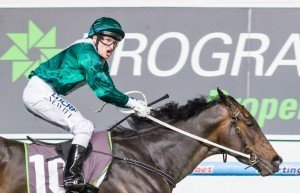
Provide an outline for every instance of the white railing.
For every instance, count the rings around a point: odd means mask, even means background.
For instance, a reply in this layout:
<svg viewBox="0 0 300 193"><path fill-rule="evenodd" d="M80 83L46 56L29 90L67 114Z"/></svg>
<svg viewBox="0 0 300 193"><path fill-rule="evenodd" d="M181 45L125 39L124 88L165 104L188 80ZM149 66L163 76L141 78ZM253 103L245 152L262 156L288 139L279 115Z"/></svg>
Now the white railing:
<svg viewBox="0 0 300 193"><path fill-rule="evenodd" d="M225 1L217 0L184 0L186 1L178 0L126 0L128 1L120 0L109 1L105 0L42 0L7 0L0 0L0 8L4 8L33 7L45 7L49 8L54 7L257 7L280 8L285 8L283 7L292 8L300 8L300 4L299 0L229 0Z"/></svg>
<svg viewBox="0 0 300 193"><path fill-rule="evenodd" d="M54 143L65 141L74 137L73 136L72 134L0 134L0 136L4 137L4 138L16 140L23 142L27 142L26 143L30 142L27 138L27 136L30 136L32 138L47 142Z"/></svg>

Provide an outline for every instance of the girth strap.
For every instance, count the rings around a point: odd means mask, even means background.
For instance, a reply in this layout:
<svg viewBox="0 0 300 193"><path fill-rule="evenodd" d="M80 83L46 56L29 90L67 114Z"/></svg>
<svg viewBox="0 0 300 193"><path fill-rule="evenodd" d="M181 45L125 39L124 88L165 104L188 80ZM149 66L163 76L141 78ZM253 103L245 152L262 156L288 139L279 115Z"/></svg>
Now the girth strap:
<svg viewBox="0 0 300 193"><path fill-rule="evenodd" d="M176 183L173 177L161 170L157 168L144 163L137 160L129 159L125 158L124 161L128 164L130 164L138 166L150 171L158 174L165 178L172 186L174 188L176 187Z"/></svg>
<svg viewBox="0 0 300 193"><path fill-rule="evenodd" d="M110 156L115 159L123 161L128 164L129 164L141 167L147 170L155 173L161 176L167 180L172 186L174 189L176 186L176 182L174 178L168 174L163 171L159 169L144 163L137 160L132 159L128 158L122 158L114 155L99 151L95 151L93 152L99 153Z"/></svg>

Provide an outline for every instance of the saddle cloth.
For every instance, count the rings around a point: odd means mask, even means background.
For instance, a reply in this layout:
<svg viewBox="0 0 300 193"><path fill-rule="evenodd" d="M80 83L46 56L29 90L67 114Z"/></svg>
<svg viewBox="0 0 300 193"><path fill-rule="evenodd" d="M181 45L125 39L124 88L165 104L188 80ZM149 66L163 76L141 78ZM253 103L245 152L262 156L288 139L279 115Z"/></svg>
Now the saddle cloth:
<svg viewBox="0 0 300 193"><path fill-rule="evenodd" d="M57 156L57 151L56 153L55 147L44 146L33 144L28 144L27 146L28 158L27 163L28 169L27 167L28 175L27 173L28 181L27 179L28 187L28 193L60 193L64 192L63 188L61 187L63 183L63 172L65 164L64 159L58 158L47 161L46 160L55 156ZM98 187L102 181L105 174L111 162L111 156L107 155L98 152L96 151L104 152L108 154L112 154L112 146L111 142L110 133L103 131L101 132L96 132L94 133L90 142L92 144L93 150L89 157L85 160L84 165L84 171L86 183L87 182L97 187Z"/></svg>

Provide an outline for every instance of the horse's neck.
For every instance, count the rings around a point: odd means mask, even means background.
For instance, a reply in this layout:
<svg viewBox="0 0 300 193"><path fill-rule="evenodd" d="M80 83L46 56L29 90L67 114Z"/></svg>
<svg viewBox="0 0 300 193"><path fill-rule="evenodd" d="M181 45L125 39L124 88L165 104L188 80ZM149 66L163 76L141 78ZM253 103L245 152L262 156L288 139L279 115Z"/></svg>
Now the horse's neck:
<svg viewBox="0 0 300 193"><path fill-rule="evenodd" d="M193 170L199 163L212 154L210 151L209 147L201 143L196 140L175 132L167 130L164 128L160 128L162 129L153 132L153 137L151 137L155 139L154 143L148 136L147 144L151 147L151 152L153 160L155 160L162 169L171 173L171 174L178 182L192 172ZM187 125L193 126L193 120L187 120L189 121L175 123L173 125L179 128L186 128ZM203 136L205 131L199 136Z"/></svg>
<svg viewBox="0 0 300 193"><path fill-rule="evenodd" d="M206 158L219 152L214 148L198 141L161 126L157 125L153 128L148 127L140 130L138 135L122 136L116 136L113 141L115 145L114 152L117 155L134 155L135 159L141 160L147 163L154 162L153 164L157 165L164 171L171 174L175 179L178 182L193 171L194 168L202 161ZM221 111L217 105L203 111L197 116L186 120L182 120L174 123L169 121L169 123L178 128L214 142L217 142L219 136L216 129L220 124L222 120L222 109Z"/></svg>

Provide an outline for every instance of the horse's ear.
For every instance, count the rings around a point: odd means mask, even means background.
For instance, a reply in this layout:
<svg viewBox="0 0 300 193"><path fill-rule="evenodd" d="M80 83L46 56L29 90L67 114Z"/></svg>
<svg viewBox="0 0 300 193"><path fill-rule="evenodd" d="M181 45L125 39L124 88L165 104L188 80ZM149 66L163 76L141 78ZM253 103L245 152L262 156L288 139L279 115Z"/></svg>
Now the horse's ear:
<svg viewBox="0 0 300 193"><path fill-rule="evenodd" d="M229 107L233 107L234 105L234 104L230 98L231 97L229 97L225 94L217 87L217 90L219 97L223 103L224 104Z"/></svg>
<svg viewBox="0 0 300 193"><path fill-rule="evenodd" d="M225 102L226 100L226 96L217 86L217 89L218 95L221 100L221 101Z"/></svg>

